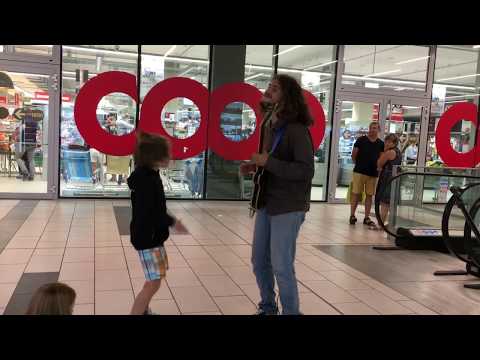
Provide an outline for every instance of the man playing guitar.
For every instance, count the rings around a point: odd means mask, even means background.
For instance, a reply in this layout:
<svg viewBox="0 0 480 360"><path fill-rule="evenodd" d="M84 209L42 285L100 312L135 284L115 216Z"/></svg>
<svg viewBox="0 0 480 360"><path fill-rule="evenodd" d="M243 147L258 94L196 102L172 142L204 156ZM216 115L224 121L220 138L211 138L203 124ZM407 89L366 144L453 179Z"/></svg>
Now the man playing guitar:
<svg viewBox="0 0 480 360"><path fill-rule="evenodd" d="M244 175L256 171L254 179L255 186L251 203L251 211L256 214L252 252L253 269L260 291L261 301L258 305L258 315L278 314L278 309L275 299L274 284L275 278L278 284L283 314L300 315L297 282L294 268L296 241L301 226L305 219L305 214L309 209L311 183L314 173L314 153L313 144L308 127L312 125L313 121L303 96L301 87L295 79L286 75L276 75L266 91L260 105L265 116L261 129L259 152L252 155L251 161L240 165L240 172Z"/></svg>

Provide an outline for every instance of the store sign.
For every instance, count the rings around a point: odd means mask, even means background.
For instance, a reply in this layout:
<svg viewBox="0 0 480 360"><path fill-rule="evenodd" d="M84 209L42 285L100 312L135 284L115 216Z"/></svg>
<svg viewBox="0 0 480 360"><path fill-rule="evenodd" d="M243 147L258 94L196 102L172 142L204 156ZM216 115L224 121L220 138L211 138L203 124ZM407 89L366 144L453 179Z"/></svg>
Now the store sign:
<svg viewBox="0 0 480 360"><path fill-rule="evenodd" d="M34 99L37 100L49 100L49 96L48 92L40 91L42 92L38 91L34 93ZM63 94L62 97L62 102L72 102L72 97L71 95Z"/></svg>
<svg viewBox="0 0 480 360"><path fill-rule="evenodd" d="M480 163L480 149L479 145L480 136L480 132L479 132L475 143L478 144L471 150L464 153L460 153L454 150L451 144L451 131L455 124L463 120L466 121L471 121L476 128L477 124L477 116L478 109L476 105L472 103L465 102L455 104L450 107L444 112L439 121L435 134L435 139L437 151L444 163L449 167L462 167L466 168L475 167Z"/></svg>
<svg viewBox="0 0 480 360"><path fill-rule="evenodd" d="M202 84L189 78L176 77L164 80L158 83L146 94L142 104L138 126L138 130L161 135L170 139L172 144L172 158L180 160L195 156L206 150L207 146L217 154L227 160L242 160L249 159L258 149L260 126L262 119L258 107L262 94L256 87L243 83L231 83L223 85L210 93ZM99 123L96 116L97 106L101 99L111 93L123 93L138 101L136 79L134 75L124 72L113 71L100 74L86 82L77 95L74 108L74 116L78 130L87 144L105 154L120 156L130 155L134 152L136 141L136 131L120 136L113 135L104 130ZM193 101L199 110L201 118L199 127L193 136L183 139L175 138L168 134L161 123L161 111L170 100L183 96ZM242 102L254 109L256 120L255 132L247 139L237 142L231 140L225 136L220 126L221 114L225 111L225 107L232 102ZM325 132L325 116L322 106L311 92L304 91L305 98L315 121L310 130L315 148L319 147Z"/></svg>

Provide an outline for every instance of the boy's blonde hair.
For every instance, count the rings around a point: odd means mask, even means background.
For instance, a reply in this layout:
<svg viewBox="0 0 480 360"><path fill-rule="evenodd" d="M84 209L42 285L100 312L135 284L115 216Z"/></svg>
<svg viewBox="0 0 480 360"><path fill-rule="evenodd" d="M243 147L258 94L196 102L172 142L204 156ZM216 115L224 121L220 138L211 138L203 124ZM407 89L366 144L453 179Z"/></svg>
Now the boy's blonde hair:
<svg viewBox="0 0 480 360"><path fill-rule="evenodd" d="M72 315L74 303L75 303L76 295L75 290L63 283L52 283L41 286L33 296L27 311L25 315Z"/></svg>

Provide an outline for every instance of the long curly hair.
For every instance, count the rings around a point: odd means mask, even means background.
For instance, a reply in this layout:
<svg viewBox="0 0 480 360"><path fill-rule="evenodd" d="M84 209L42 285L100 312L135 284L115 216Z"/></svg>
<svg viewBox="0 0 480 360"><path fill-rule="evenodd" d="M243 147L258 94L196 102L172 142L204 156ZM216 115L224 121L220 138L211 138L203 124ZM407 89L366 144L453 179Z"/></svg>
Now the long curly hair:
<svg viewBox="0 0 480 360"><path fill-rule="evenodd" d="M288 75L282 74L277 74L271 79L279 82L282 93L282 98L279 104L278 118L285 118L291 122L297 122L310 127L314 121L306 102L306 100L303 94L303 90L296 79Z"/></svg>

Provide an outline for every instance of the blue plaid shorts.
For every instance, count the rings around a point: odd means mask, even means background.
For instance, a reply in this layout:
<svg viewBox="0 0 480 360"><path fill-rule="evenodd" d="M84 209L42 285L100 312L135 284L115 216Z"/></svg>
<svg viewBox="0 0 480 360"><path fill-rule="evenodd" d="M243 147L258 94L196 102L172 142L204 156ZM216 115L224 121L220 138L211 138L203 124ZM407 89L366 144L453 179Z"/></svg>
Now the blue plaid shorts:
<svg viewBox="0 0 480 360"><path fill-rule="evenodd" d="M138 251L143 270L147 281L158 280L166 276L166 272L168 269L168 259L164 246L154 248L142 250Z"/></svg>

